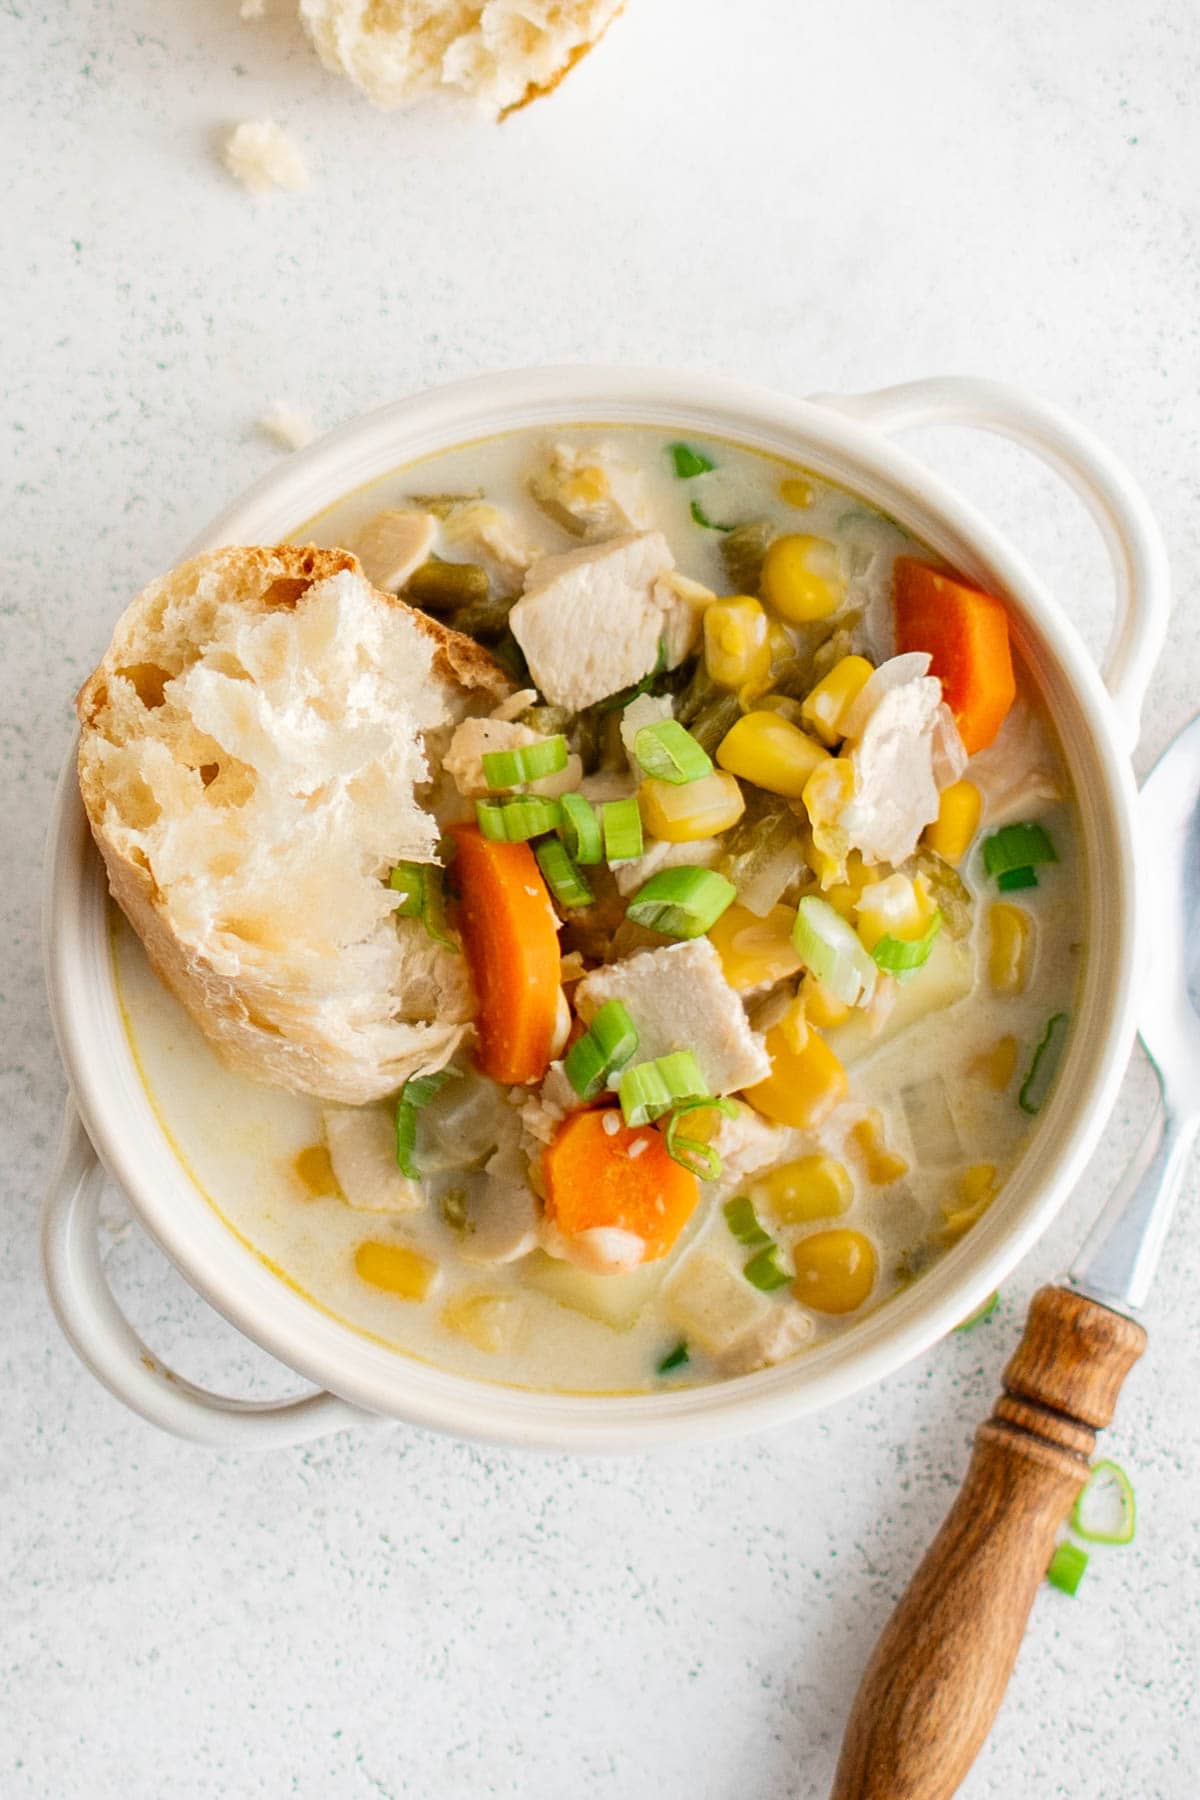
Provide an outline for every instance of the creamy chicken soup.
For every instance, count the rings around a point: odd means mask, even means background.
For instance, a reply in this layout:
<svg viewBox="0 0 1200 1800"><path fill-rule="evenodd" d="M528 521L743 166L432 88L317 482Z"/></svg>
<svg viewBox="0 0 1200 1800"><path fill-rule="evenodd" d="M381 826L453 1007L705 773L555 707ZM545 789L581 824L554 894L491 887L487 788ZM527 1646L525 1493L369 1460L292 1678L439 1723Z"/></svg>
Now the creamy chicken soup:
<svg viewBox="0 0 1200 1800"><path fill-rule="evenodd" d="M397 470L303 527L297 539L357 550L372 580L482 643L512 675L514 695L488 717L466 719L429 750L436 765L422 797L443 830L438 863L380 867L402 930L420 930L471 974L474 1024L448 1065L424 1069L383 1105L337 1107L233 1074L153 975L130 928L116 921L113 949L130 1036L162 1123L211 1204L281 1275L347 1323L405 1352L473 1376L556 1391L645 1391L729 1377L779 1362L849 1328L920 1274L984 1214L1018 1160L1061 1058L1081 963L1078 832L1055 734L1010 643L1004 604L969 587L891 520L804 470L730 444L626 426L496 436Z"/></svg>

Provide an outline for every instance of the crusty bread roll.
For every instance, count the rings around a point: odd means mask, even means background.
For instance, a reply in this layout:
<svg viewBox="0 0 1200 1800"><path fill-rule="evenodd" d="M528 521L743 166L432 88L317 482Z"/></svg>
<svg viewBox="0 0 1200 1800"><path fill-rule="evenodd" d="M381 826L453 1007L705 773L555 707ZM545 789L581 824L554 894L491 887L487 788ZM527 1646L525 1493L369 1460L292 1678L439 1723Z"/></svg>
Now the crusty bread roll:
<svg viewBox="0 0 1200 1800"><path fill-rule="evenodd" d="M397 859L435 860L439 826L417 798L455 723L473 709L485 711L511 690L506 676L480 647L370 586L355 558L346 551L283 547L223 549L194 559L147 588L122 615L105 658L78 694L80 789L114 894L142 939L154 966L230 1064L254 1077L340 1102L361 1103L390 1093L412 1073L444 1064L467 1030L473 1001L462 957L435 945L418 919L395 920L386 874Z"/></svg>
<svg viewBox="0 0 1200 1800"><path fill-rule="evenodd" d="M353 81L380 107L393 108L442 90L469 96L482 110L499 117L552 90L602 35L622 7L623 0L300 0L299 13L324 64Z"/></svg>

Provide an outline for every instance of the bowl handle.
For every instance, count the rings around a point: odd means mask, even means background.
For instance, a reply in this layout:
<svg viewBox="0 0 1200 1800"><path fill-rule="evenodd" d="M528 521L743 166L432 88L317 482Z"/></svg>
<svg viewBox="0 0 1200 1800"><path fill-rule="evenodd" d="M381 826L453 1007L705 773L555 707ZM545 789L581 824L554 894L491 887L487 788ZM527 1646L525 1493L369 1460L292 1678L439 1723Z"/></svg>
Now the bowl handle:
<svg viewBox="0 0 1200 1800"><path fill-rule="evenodd" d="M281 1402L253 1402L224 1397L196 1386L162 1364L134 1333L115 1301L103 1273L98 1237L98 1205L105 1174L73 1104L69 1099L59 1151L42 1208L41 1251L47 1290L60 1325L81 1360L115 1396L148 1421L180 1437L220 1449L268 1449L301 1443L376 1419L326 1391Z"/></svg>
<svg viewBox="0 0 1200 1800"><path fill-rule="evenodd" d="M1099 526L1112 562L1116 592L1116 616L1101 670L1129 750L1136 744L1144 695L1163 646L1170 608L1169 570L1163 537L1142 491L1124 466L1101 442L1057 406L1017 387L969 377L941 377L915 381L859 395L817 394L810 399L886 434L929 425L969 425L1013 439L1051 467L1077 492Z"/></svg>

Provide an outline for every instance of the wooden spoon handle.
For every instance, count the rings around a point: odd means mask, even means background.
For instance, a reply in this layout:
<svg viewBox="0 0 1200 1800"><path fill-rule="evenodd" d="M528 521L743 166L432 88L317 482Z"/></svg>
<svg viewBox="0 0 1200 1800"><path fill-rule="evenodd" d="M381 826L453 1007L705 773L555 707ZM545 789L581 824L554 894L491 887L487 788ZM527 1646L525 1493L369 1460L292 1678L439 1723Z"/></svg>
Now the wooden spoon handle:
<svg viewBox="0 0 1200 1800"><path fill-rule="evenodd" d="M951 1800L992 1726L1016 1658L1035 1595L1052 1555L1058 1529L1087 1478L1096 1432L1110 1422L1123 1380L1146 1346L1144 1329L1127 1318L1064 1287L1041 1288L1033 1299L1023 1339L1004 1372L1004 1394L978 1433L972 1459L958 1497L876 1644L850 1715L831 1800Z"/></svg>

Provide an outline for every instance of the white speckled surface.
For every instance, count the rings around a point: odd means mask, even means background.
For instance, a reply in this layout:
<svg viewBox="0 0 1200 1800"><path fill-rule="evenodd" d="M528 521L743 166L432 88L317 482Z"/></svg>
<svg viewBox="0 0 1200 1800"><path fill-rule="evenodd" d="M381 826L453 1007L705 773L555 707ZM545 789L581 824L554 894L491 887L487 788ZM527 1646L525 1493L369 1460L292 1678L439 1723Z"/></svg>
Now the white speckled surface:
<svg viewBox="0 0 1200 1800"><path fill-rule="evenodd" d="M1194 600L1200 576L1200 33L1192 0L900 6L857 0L821 9L774 0L690 7L640 0L559 94L504 128L377 116L318 69L278 0L260 26L240 26L231 0L0 0L2 315L3 969L0 992L5 1194L0 1236L0 1795L6 1800L508 1795L705 1800L824 1795L854 1681L877 1629L950 1498L1033 1285L1062 1268L1138 1127L1150 1080L1135 1069L1087 1183L989 1321L840 1411L762 1440L657 1460L577 1463L484 1452L402 1431L258 1459L219 1457L169 1441L124 1413L76 1364L50 1319L37 1276L35 1218L63 1093L37 962L37 865L52 783L70 734L69 700L125 599L276 454L252 427L275 398L304 405L322 425L441 377L534 360L603 358L694 364L796 389L863 387L948 368L1021 380L1070 406L1126 455L1157 499L1183 600L1148 714L1143 769L1196 705L1200 659ZM962 1792L970 1799L1191 1800L1200 1759L1196 1368L1199 1270L1195 1171L1150 1314L1151 1354L1130 1380L1107 1448L1135 1473L1144 1521L1134 1548L1099 1554L1075 1603L1044 1592L997 1732ZM1012 449L953 435L927 445L1027 546L1097 644L1107 606L1103 564L1078 508ZM134 1322L182 1370L241 1392L281 1391L286 1379L190 1298L112 1200L108 1262ZM312 191L256 207L222 175L211 150L221 127L270 111L294 132L314 173Z"/></svg>

